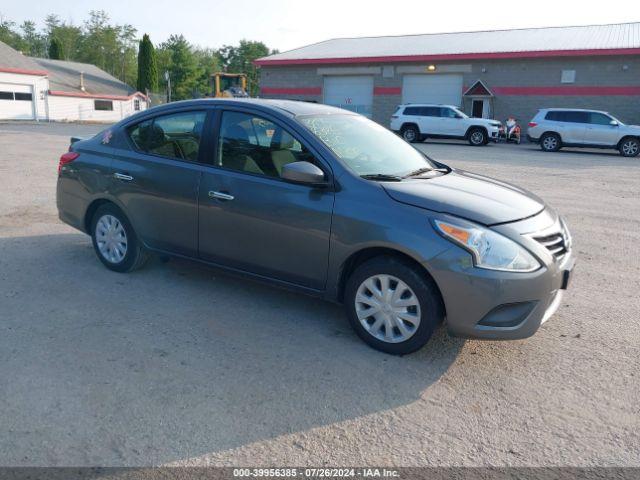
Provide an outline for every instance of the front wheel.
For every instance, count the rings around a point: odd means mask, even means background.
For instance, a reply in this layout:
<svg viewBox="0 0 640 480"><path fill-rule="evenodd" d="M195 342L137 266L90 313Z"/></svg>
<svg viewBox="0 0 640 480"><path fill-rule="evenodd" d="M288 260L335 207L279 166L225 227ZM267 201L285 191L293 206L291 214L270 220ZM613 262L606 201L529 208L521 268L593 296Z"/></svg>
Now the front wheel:
<svg viewBox="0 0 640 480"><path fill-rule="evenodd" d="M382 256L374 258L361 265L352 273L347 282L345 294L345 307L350 323L360 338L377 350L396 355L409 354L423 347L428 342L436 327L444 320L444 311L438 290L434 283L416 267L407 262L391 257Z"/></svg>
<svg viewBox="0 0 640 480"><path fill-rule="evenodd" d="M129 272L142 266L146 260L148 256L139 241L129 221L119 208L111 204L107 204L98 208L93 217L91 225L91 232L94 249L101 262L109 269L119 272Z"/></svg>
<svg viewBox="0 0 640 480"><path fill-rule="evenodd" d="M469 132L468 139L469 144L473 146L479 146L486 145L488 142L487 134L483 129L477 128L473 129Z"/></svg>
<svg viewBox="0 0 640 480"><path fill-rule="evenodd" d="M640 143L638 139L634 138L625 138L621 143L619 147L619 151L622 156L627 157L634 157L640 155Z"/></svg>

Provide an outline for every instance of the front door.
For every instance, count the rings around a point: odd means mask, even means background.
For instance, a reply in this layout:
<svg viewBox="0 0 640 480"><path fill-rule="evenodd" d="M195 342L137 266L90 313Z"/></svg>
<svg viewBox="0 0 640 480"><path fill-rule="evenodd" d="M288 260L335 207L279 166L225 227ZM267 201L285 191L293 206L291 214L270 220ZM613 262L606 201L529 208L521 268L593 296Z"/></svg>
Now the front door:
<svg viewBox="0 0 640 480"><path fill-rule="evenodd" d="M472 117L477 118L483 118L484 105L484 101L482 100L473 100L472 105Z"/></svg>
<svg viewBox="0 0 640 480"><path fill-rule="evenodd" d="M330 232L334 198L333 190L286 182L280 176L283 166L294 161L312 161L324 170L329 171L307 148L276 121L249 113L236 111L224 111L221 115L215 162L214 166L206 167L202 178L199 199L199 255L204 260L317 290L323 289L326 283Z"/></svg>
<svg viewBox="0 0 640 480"><path fill-rule="evenodd" d="M129 127L127 134L133 145L133 150L115 150L111 191L123 206L136 232L148 247L188 256L197 256L197 195L201 171L199 161L201 134L206 115L206 111L186 111L178 113L162 115Z"/></svg>
<svg viewBox="0 0 640 480"><path fill-rule="evenodd" d="M589 121L586 125L584 141L585 144L597 145L606 145L611 146L616 145L619 135L619 126L610 124L614 119L600 112L589 112Z"/></svg>

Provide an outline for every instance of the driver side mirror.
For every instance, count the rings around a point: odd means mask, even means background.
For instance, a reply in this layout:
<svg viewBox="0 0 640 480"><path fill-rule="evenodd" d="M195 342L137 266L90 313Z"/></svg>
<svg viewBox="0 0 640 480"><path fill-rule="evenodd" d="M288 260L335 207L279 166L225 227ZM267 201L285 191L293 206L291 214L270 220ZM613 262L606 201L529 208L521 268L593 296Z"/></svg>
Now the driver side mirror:
<svg viewBox="0 0 640 480"><path fill-rule="evenodd" d="M320 187L324 187L328 185L323 171L318 167L310 162L302 161L298 161L296 162L288 163L282 167L281 178L292 182L305 184Z"/></svg>
<svg viewBox="0 0 640 480"><path fill-rule="evenodd" d="M462 119L463 117L463 116L457 113L455 115L456 120L457 119Z"/></svg>
<svg viewBox="0 0 640 480"><path fill-rule="evenodd" d="M615 120L611 120L610 123L611 126L615 126L615 127L619 126L619 122Z"/></svg>

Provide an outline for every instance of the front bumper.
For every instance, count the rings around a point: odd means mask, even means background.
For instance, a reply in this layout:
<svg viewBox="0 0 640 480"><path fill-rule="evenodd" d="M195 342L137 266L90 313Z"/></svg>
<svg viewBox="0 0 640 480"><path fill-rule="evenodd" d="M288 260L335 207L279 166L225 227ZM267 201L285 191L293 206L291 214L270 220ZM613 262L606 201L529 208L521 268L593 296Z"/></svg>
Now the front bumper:
<svg viewBox="0 0 640 480"><path fill-rule="evenodd" d="M568 281L575 262L571 250L558 262L550 255L545 255L544 248L538 252L531 248L543 265L540 269L529 273L518 273L488 270L474 267L471 257L465 250L454 246L429 262L430 270L440 289L445 304L447 329L451 335L460 337L496 340L501 339L505 340L526 338L534 334L557 310L561 303L564 292L568 286Z"/></svg>

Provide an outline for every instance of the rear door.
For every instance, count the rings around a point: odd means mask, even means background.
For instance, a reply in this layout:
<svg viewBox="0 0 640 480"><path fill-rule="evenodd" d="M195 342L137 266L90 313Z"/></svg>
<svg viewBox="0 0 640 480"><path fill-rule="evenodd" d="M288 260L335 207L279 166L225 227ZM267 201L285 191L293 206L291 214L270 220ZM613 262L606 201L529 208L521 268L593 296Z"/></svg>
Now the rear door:
<svg viewBox="0 0 640 480"><path fill-rule="evenodd" d="M563 143L579 144L584 142L586 129L586 125L588 121L588 113L579 111L552 111L547 113L546 118L552 124L552 128L557 131L560 135Z"/></svg>
<svg viewBox="0 0 640 480"><path fill-rule="evenodd" d="M124 208L136 232L149 247L182 255L197 256L197 200L201 169L199 160L203 150L202 134L207 117L207 110L201 109L180 111L157 116L128 127L127 134L131 150L117 150L113 163L112 193Z"/></svg>
<svg viewBox="0 0 640 480"><path fill-rule="evenodd" d="M418 123L421 133L426 134L439 135L441 131L440 118L440 111L439 107L427 106L415 107L419 112Z"/></svg>
<svg viewBox="0 0 640 480"><path fill-rule="evenodd" d="M224 110L220 115L214 165L205 168L199 195L199 254L202 259L219 264L317 290L325 288L329 250L329 240L334 199L333 189L315 187L287 182L280 177L284 165L296 161L309 161L315 163L329 175L330 171L293 131L265 114L255 114L248 110Z"/></svg>

